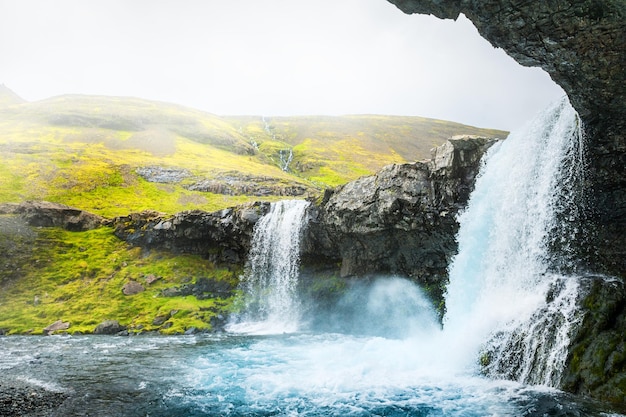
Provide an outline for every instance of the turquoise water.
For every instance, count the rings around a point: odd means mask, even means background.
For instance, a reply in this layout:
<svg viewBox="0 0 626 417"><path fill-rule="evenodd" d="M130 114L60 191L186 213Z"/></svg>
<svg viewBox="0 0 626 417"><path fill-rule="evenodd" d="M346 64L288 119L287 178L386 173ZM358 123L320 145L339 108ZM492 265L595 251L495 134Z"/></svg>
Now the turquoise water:
<svg viewBox="0 0 626 417"><path fill-rule="evenodd" d="M15 337L0 338L0 383L5 379L17 379L65 393L69 397L54 416L129 416L133 417L264 416L609 416L601 408L549 388L531 387L511 382L490 380L474 376L470 370L452 372L425 354L418 339L391 339L373 336L358 336L335 333L298 333L272 336L208 335L166 337L148 336L123 337L91 336Z"/></svg>

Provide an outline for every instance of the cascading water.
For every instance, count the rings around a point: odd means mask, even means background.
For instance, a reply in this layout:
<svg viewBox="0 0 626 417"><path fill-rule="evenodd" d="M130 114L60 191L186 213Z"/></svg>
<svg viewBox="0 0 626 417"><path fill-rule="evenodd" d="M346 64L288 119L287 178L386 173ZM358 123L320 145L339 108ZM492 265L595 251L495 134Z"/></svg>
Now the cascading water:
<svg viewBox="0 0 626 417"><path fill-rule="evenodd" d="M512 133L509 138L490 150L465 212L460 216L459 251L450 268L450 281L446 297L445 333L455 340L470 357L475 356L482 346L485 354L481 360L491 375L513 378L525 383L557 385L567 350L570 329L578 321L575 305L577 294L576 278L564 276L554 272L567 256L567 233L576 233L576 228L566 226L575 222L577 214L576 203L570 198L582 172L582 135L578 116L567 100L563 99L520 132ZM550 310L549 320L544 320Z"/></svg>
<svg viewBox="0 0 626 417"><path fill-rule="evenodd" d="M305 211L309 203L303 200L285 200L271 204L270 211L258 221L255 227L249 259L241 284L244 306L243 313L234 318L235 322L228 329L237 332L268 333L283 333L297 330L300 320L300 304L297 291L299 269L300 235Z"/></svg>

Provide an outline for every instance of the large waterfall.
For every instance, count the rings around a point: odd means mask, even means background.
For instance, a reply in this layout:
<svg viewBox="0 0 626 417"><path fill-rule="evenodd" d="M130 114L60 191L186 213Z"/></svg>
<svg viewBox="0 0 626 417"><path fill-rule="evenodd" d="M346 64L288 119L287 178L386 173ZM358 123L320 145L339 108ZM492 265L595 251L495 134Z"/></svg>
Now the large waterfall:
<svg viewBox="0 0 626 417"><path fill-rule="evenodd" d="M471 356L483 349L482 364L490 375L516 379L525 383L557 385L565 358L570 329L578 320L575 305L577 294L577 279L560 274L558 270L568 256L568 241L578 232L574 226L578 213L574 190L583 172L582 135L578 116L567 100L563 100L543 113L524 129L511 135L488 153L466 211L460 216L459 251L450 268L450 279L446 299L445 332Z"/></svg>
<svg viewBox="0 0 626 417"><path fill-rule="evenodd" d="M229 329L233 331L260 333L281 333L297 331L300 320L300 305L297 288L299 269L300 235L305 210L309 203L303 200L285 200L271 204L269 212L261 218L255 226L251 250L245 272L241 282L243 308L243 312L235 318L236 323L232 324Z"/></svg>

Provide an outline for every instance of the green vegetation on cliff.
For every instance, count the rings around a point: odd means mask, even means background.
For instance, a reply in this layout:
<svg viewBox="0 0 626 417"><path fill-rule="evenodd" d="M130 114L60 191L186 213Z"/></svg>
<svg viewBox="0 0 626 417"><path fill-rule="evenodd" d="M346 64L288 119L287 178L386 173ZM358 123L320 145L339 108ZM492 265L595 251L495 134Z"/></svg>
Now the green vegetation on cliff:
<svg viewBox="0 0 626 417"><path fill-rule="evenodd" d="M0 280L0 329L9 333L42 334L45 327L58 320L70 322L69 333L92 333L97 325L105 320L117 320L132 332L158 331L165 334L181 333L193 327L199 330L210 330L216 317L226 314L232 308L234 292L240 270L220 268L198 256L178 255L157 251L143 251L139 248L132 248L114 236L110 228L105 227L85 232L69 232L55 227L30 231L32 250L13 254L15 264L19 264L20 276ZM219 294L185 291L203 280L211 286L229 289ZM125 295L122 288L130 282L139 283L144 290L132 295Z"/></svg>

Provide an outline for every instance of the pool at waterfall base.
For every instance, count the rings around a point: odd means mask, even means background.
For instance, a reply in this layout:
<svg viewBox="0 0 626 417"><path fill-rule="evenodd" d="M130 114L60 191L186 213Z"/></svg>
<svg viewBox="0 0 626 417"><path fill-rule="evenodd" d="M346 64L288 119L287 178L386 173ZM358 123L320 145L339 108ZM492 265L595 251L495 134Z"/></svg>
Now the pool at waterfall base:
<svg viewBox="0 0 626 417"><path fill-rule="evenodd" d="M591 416L617 416L601 406L547 387L527 386L518 383L476 376L473 369L459 370L444 357L447 353L434 346L427 347L420 339L392 339L376 336L363 336L334 333L302 333L262 336L227 334L218 335L117 337L111 336L21 336L0 338L0 387L13 380L43 387L66 398L50 416L171 417L231 416Z"/></svg>

